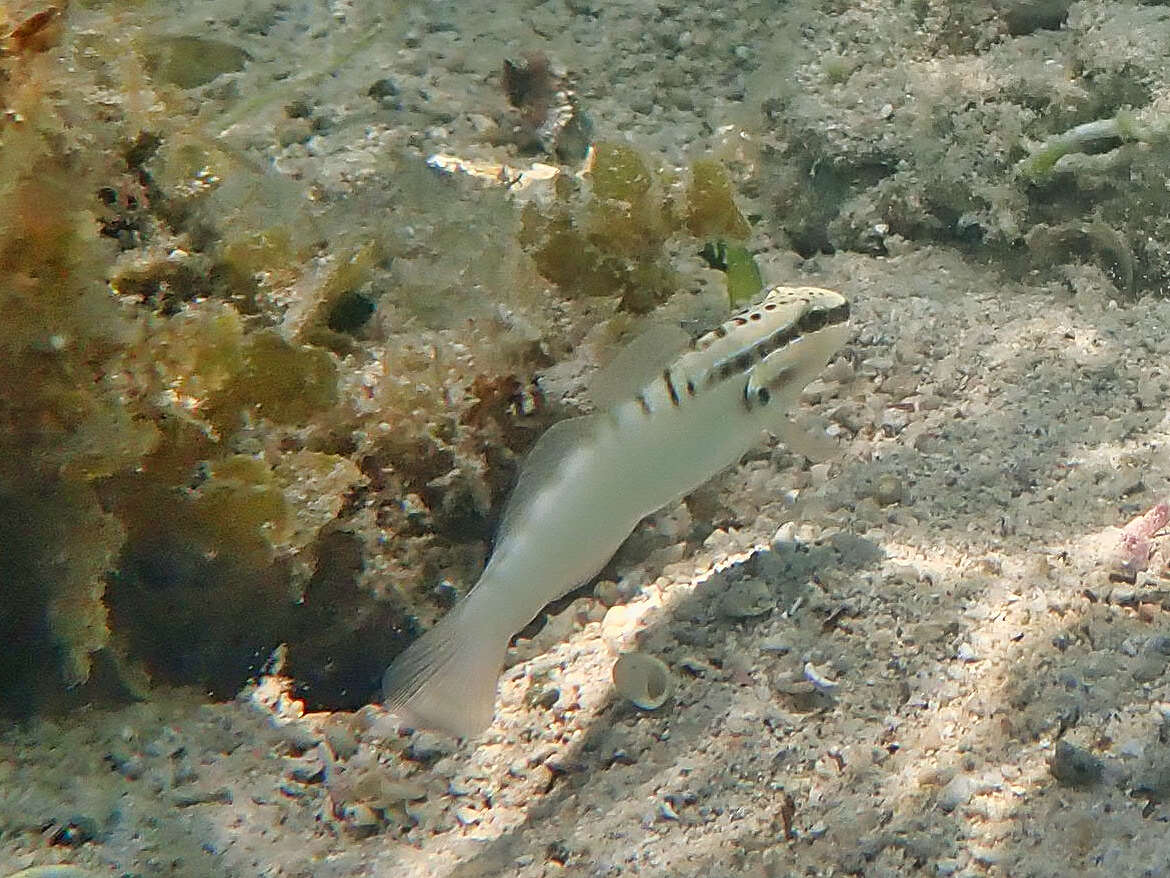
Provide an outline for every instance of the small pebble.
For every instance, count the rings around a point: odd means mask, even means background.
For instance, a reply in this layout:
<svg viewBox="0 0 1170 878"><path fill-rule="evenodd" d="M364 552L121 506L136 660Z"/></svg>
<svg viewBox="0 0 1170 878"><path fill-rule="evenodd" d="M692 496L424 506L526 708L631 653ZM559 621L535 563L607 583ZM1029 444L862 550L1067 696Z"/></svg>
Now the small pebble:
<svg viewBox="0 0 1170 878"><path fill-rule="evenodd" d="M171 803L177 807L190 807L203 804L233 804L233 795L230 789L225 787L210 789L198 790L175 796Z"/></svg>
<svg viewBox="0 0 1170 878"><path fill-rule="evenodd" d="M481 820L479 813L467 807L461 807L455 810L454 815L459 824L465 826L477 825Z"/></svg>
<svg viewBox="0 0 1170 878"><path fill-rule="evenodd" d="M343 810L344 819L353 827L359 829L368 829L379 826L380 819L374 809L362 803L353 803L345 806Z"/></svg>
<svg viewBox="0 0 1170 878"><path fill-rule="evenodd" d="M1125 758L1141 758L1145 752L1145 746L1143 742L1137 739L1128 739L1119 746L1118 751L1119 755Z"/></svg>
<svg viewBox="0 0 1170 878"><path fill-rule="evenodd" d="M667 820L675 821L679 820L679 816L672 806L671 803L665 800L660 800L658 808L660 817Z"/></svg>
<svg viewBox="0 0 1170 878"><path fill-rule="evenodd" d="M780 655L788 654L792 648L789 642L785 638L778 636L771 636L760 642L760 649L762 652Z"/></svg>
<svg viewBox="0 0 1170 878"><path fill-rule="evenodd" d="M508 767L507 772L511 777L521 779L527 776L527 764L526 760L520 759L516 759L511 762Z"/></svg>
<svg viewBox="0 0 1170 878"><path fill-rule="evenodd" d="M769 587L765 582L757 578L751 578L734 583L727 589L720 602L720 609L725 616L732 619L747 618L762 615L775 607L775 600Z"/></svg>
<svg viewBox="0 0 1170 878"><path fill-rule="evenodd" d="M1057 743L1049 767L1050 773L1060 783L1066 786L1082 788L1091 786L1100 781L1104 771L1104 763L1090 752L1063 740Z"/></svg>
<svg viewBox="0 0 1170 878"><path fill-rule="evenodd" d="M307 784L315 784L324 781L325 771L324 766L320 764L298 765L290 771L290 777L298 783Z"/></svg>
<svg viewBox="0 0 1170 878"><path fill-rule="evenodd" d="M64 824L57 827L48 837L48 844L72 847L77 847L94 839L99 833L98 823L94 819L81 815L75 815Z"/></svg>
<svg viewBox="0 0 1170 878"><path fill-rule="evenodd" d="M862 374L867 375L886 373L892 370L894 363L892 359L888 357L877 356L868 358L861 363L860 370Z"/></svg>
<svg viewBox="0 0 1170 878"><path fill-rule="evenodd" d="M899 434L906 428L910 421L909 413L903 410L894 408L883 410L879 423L879 425L887 436L893 436Z"/></svg>
<svg viewBox="0 0 1170 878"><path fill-rule="evenodd" d="M338 759L347 760L353 757L357 752L359 745L358 739L348 728L337 723L330 723L325 729L325 737L334 754Z"/></svg>
<svg viewBox="0 0 1170 878"><path fill-rule="evenodd" d="M377 100L381 100L385 98L397 96L400 92L399 88L393 80L387 77L377 80L371 85L367 91L368 96Z"/></svg>
<svg viewBox="0 0 1170 878"><path fill-rule="evenodd" d="M379 803L385 803L415 801L427 798L427 789L420 784L407 781L384 780L379 785Z"/></svg>
<svg viewBox="0 0 1170 878"><path fill-rule="evenodd" d="M964 642L959 645L955 656L962 662L971 663L981 661L982 658L969 643Z"/></svg>
<svg viewBox="0 0 1170 878"><path fill-rule="evenodd" d="M892 473L885 473L879 477L874 487L873 498L881 507L900 503L903 498L903 488L902 481Z"/></svg>
<svg viewBox="0 0 1170 878"><path fill-rule="evenodd" d="M416 732L403 752L404 757L412 761L426 763L434 761L453 752L455 747L452 741L436 734L428 732Z"/></svg>
<svg viewBox="0 0 1170 878"><path fill-rule="evenodd" d="M637 618L636 612L628 606L623 604L619 604L611 607L606 613L601 623L601 631L602 637L609 645L615 645L632 630Z"/></svg>
<svg viewBox="0 0 1170 878"><path fill-rule="evenodd" d="M549 844L546 848L546 860L563 865L571 858L571 851L563 841L558 840Z"/></svg>
<svg viewBox="0 0 1170 878"><path fill-rule="evenodd" d="M561 693L558 687L549 687L542 688L533 700L534 706L546 709L552 708L560 698Z"/></svg>
<svg viewBox="0 0 1170 878"><path fill-rule="evenodd" d="M296 752L304 752L316 747L320 741L320 737L307 723L299 722L290 722L280 727L280 737Z"/></svg>
<svg viewBox="0 0 1170 878"><path fill-rule="evenodd" d="M1142 656L1140 660L1136 663L1131 673L1134 680L1138 682L1151 682L1161 677L1167 666L1167 657L1158 653L1149 653Z"/></svg>
<svg viewBox="0 0 1170 878"><path fill-rule="evenodd" d="M594 596L600 603L607 607L612 607L622 602L622 595L616 582L609 580L602 580L597 582L594 588Z"/></svg>
<svg viewBox="0 0 1170 878"><path fill-rule="evenodd" d="M142 777L145 770L145 762L140 756L117 753L108 753L105 760L120 774L128 780L136 780Z"/></svg>
<svg viewBox="0 0 1170 878"><path fill-rule="evenodd" d="M811 662L806 662L803 669L803 674L806 680L814 686L816 690L825 694L831 695L837 692L840 686L839 682L828 677L820 670L815 667Z"/></svg>
<svg viewBox="0 0 1170 878"><path fill-rule="evenodd" d="M678 663L679 667L697 677L700 677L715 673L715 668L707 662L696 656L684 656Z"/></svg>
<svg viewBox="0 0 1170 878"><path fill-rule="evenodd" d="M938 799L938 805L944 811L949 813L968 802L976 790L976 782L970 777L963 774L957 774L940 792Z"/></svg>

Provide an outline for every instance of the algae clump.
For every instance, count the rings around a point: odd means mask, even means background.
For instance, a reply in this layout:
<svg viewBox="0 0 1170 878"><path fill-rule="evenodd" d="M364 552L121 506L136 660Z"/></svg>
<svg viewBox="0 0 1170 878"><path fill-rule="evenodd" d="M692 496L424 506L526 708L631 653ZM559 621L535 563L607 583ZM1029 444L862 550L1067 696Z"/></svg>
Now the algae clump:
<svg viewBox="0 0 1170 878"><path fill-rule="evenodd" d="M120 524L102 506L95 492L96 481L132 465L158 441L157 429L140 414L124 365L136 333L135 323L107 293L104 278L117 249L113 241L99 237L97 181L118 177L116 162L82 163L74 149L79 134L58 115L58 106L45 95L63 80L61 65L51 54L0 56L0 101L7 109L0 126L0 424L0 499L8 549L0 559L0 579L9 584L0 618L0 640L9 646L0 659L0 692L23 691L21 699L3 699L5 713L21 713L26 700L43 696L49 681L72 686L87 679L92 655L109 644L102 580L123 539Z"/></svg>
<svg viewBox="0 0 1170 878"><path fill-rule="evenodd" d="M666 241L681 227L673 203L664 193L662 182L633 146L601 141L594 146L588 177L590 185L586 192L568 188L551 210L543 210L531 204L525 208L520 241L529 249L540 275L558 284L567 296L619 296L622 309L640 314L651 310L676 291L679 280L665 252Z"/></svg>
<svg viewBox="0 0 1170 878"><path fill-rule="evenodd" d="M273 330L254 332L247 338L242 351L243 366L208 403L209 418L222 429L230 431L240 426L240 417L249 412L279 424L299 424L307 422L313 415L335 405L338 401L337 368L328 352L319 348L291 343Z"/></svg>
<svg viewBox="0 0 1170 878"><path fill-rule="evenodd" d="M691 169L691 178L687 193L687 208L686 225L692 235L702 238L713 237L744 239L750 234L750 226L736 205L731 184L723 168L718 162L708 159L699 159L694 162Z"/></svg>
<svg viewBox="0 0 1170 878"><path fill-rule="evenodd" d="M178 654L177 677L198 680L200 663L183 656L217 630L212 620L235 613L239 626L224 623L216 649L237 643L236 686L247 677L258 645L274 645L312 552L306 545L360 474L352 464L318 452L283 454L274 435L243 432L258 422L299 426L338 402L337 369L329 352L287 340L274 330L247 331L236 304L254 308L256 303L233 295L235 305L213 298L223 288L205 280L197 256L159 257L178 228L213 245L214 229L194 209L213 189L205 175L161 185L145 166L162 140L172 154L201 155L196 136L168 125L167 108L124 57L104 66L117 51L95 30L74 43L0 55L0 257L0 515L7 551L0 553L0 577L7 585L0 612L0 713L19 716L71 701L69 690L85 686L95 664L126 672L161 646ZM216 594L192 591L188 628L161 636L157 623L176 609L167 582L209 583L238 598L215 603ZM287 259L294 245L277 231L264 241L227 250L243 272ZM327 495L307 519L290 506L301 485L313 482ZM96 79L125 74L143 91L123 105L99 97L121 81ZM150 582L154 613L145 613L130 582ZM248 168L225 160L223 173L248 176ZM281 458L278 464L249 452L258 446ZM71 63L81 51L92 53L85 64ZM301 468L316 473L298 481Z"/></svg>
<svg viewBox="0 0 1170 878"><path fill-rule="evenodd" d="M619 296L622 309L638 314L651 311L679 289L681 282L670 252L680 237L742 241L752 233L750 225L736 204L732 184L722 165L714 159L698 159L692 164L686 189L675 185L674 173L654 170L637 149L627 143L596 142L586 174L587 185L581 186L563 177L558 180L557 200L550 209L530 203L524 209L520 243L530 251L539 274L558 285L567 296ZM761 287L751 285L758 273L750 256L743 260L736 250L729 273L729 294L734 302L749 300Z"/></svg>

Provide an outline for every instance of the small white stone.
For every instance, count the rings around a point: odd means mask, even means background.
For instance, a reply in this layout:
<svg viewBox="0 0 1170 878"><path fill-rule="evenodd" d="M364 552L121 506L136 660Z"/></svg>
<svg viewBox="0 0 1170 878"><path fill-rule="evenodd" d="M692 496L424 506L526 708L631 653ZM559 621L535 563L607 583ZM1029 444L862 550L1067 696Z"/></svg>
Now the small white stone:
<svg viewBox="0 0 1170 878"><path fill-rule="evenodd" d="M679 820L679 816L670 803L664 799L659 802L659 814L662 819L675 821Z"/></svg>
<svg viewBox="0 0 1170 878"><path fill-rule="evenodd" d="M479 814L471 809L466 807L461 807L455 810L454 815L459 824L465 826L477 825L481 819Z"/></svg>
<svg viewBox="0 0 1170 878"><path fill-rule="evenodd" d="M836 681L827 677L810 662L806 662L803 669L804 678L814 686L817 690L830 695L838 691L840 684Z"/></svg>
<svg viewBox="0 0 1170 878"><path fill-rule="evenodd" d="M982 658L969 643L964 642L959 645L956 654L957 658L961 661L970 663L982 660Z"/></svg>

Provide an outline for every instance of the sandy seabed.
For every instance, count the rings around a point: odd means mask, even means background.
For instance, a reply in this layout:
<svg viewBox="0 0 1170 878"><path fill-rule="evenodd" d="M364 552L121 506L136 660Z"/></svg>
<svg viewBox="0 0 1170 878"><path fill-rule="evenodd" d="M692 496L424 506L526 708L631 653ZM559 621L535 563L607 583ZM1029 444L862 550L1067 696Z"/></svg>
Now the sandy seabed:
<svg viewBox="0 0 1170 878"><path fill-rule="evenodd" d="M472 743L404 732L379 709L303 716L273 677L228 703L206 704L197 691L158 691L149 702L6 729L0 750L0 867L74 863L95 875L188 876L752 875L1158 876L1170 873L1170 677L1170 581L1160 549L1132 582L1115 574L1121 527L1170 494L1166 456L1170 304L1089 251L1045 272L965 245L874 230L881 246L802 257L766 230L774 212L766 179L744 197L758 216L756 245L768 280L836 288L851 299L856 330L841 359L807 390L799 420L830 429L836 452L814 462L767 443L702 491L704 502L662 511L636 533L611 572L619 587L639 587L627 604L578 598L512 651L492 728ZM361 179L387 141L488 161L516 158L484 143L479 107L494 100L501 58L544 50L572 69L599 135L627 140L669 165L738 137L768 139L759 105L779 93L804 125L819 119L837 154L893 138L903 98L954 104L954 117L1018 80L1021 64L1083 66L1086 39L1109 57L1107 73L1137 67L1154 103L1167 86L1136 45L1166 31L1162 10L1117 2L1072 3L1062 24L1007 35L993 8L960 23L951 65L916 58L914 47L948 32L942 3L732 3L714 11L677 5L575 1L466 9L440 4L395 12L413 19L403 44L366 48L316 87L341 120L321 145L285 144L276 166L330 187ZM613 697L609 671L617 653L638 647L670 665L676 692L665 708L643 713ZM982 150L1004 149L1011 131L965 131L956 122L937 153L907 152L906 187ZM426 85L423 107L357 130L342 123L376 77L396 78L404 95ZM359 11L338 3L303 12L309 32L345 31ZM734 596L758 593L762 581L775 601L764 613L740 616ZM721 510L699 545L686 543L695 507ZM884 87L900 54L912 72ZM1006 15L1046 4L996 4ZM211 3L198 14L217 18L229 4Z"/></svg>

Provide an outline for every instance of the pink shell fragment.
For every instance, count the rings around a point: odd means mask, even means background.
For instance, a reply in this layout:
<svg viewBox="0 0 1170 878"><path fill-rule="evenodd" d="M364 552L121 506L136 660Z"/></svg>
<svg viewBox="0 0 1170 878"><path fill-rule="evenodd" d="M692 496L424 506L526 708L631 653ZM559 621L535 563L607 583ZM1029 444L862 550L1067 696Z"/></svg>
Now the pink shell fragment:
<svg viewBox="0 0 1170 878"><path fill-rule="evenodd" d="M1152 549L1152 537L1170 521L1170 502L1163 501L1150 508L1147 512L1129 522L1122 530L1120 540L1120 564L1125 568L1136 572L1146 569Z"/></svg>

